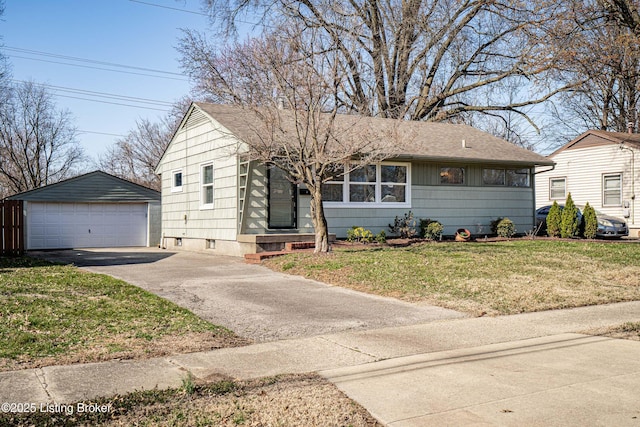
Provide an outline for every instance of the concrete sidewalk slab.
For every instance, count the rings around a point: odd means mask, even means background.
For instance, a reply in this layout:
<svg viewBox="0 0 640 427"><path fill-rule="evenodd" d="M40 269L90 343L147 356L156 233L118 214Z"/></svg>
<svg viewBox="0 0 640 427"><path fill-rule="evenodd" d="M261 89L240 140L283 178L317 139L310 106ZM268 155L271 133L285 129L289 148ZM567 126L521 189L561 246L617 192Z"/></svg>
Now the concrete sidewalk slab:
<svg viewBox="0 0 640 427"><path fill-rule="evenodd" d="M640 358L640 342L612 339L574 334L563 334L554 336L404 357L358 366L322 371L321 375L333 382L350 397L359 402L384 424L395 427L434 425L640 425Z"/></svg>
<svg viewBox="0 0 640 427"><path fill-rule="evenodd" d="M631 321L640 321L640 301L582 307L569 309L526 313L506 316L454 319L399 327L331 334L325 337L338 344L380 358L390 358L455 349L568 333L583 332L587 330L599 328Z"/></svg>
<svg viewBox="0 0 640 427"><path fill-rule="evenodd" d="M288 373L307 373L329 368L359 365L379 360L374 357L336 344L324 337L313 337L311 338L265 343L244 347L222 349L206 352L178 355L170 358L171 362L191 372L198 378L204 378L216 374L222 374L239 379L248 379Z"/></svg>

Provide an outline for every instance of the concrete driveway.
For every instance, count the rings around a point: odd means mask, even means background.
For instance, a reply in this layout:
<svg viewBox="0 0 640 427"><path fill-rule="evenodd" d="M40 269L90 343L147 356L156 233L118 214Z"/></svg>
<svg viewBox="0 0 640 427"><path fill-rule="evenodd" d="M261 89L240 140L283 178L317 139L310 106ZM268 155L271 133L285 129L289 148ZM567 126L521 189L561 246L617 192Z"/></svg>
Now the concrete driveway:
<svg viewBox="0 0 640 427"><path fill-rule="evenodd" d="M463 313L432 306L411 304L392 299L370 295L302 278L273 272L263 266L244 264L243 259L190 252L171 252L155 248L120 248L31 252L30 255L62 263L73 264L90 271L114 276L175 302L214 324L225 326L241 336L260 342L306 337L351 330L362 330L418 324L440 320L465 317Z"/></svg>

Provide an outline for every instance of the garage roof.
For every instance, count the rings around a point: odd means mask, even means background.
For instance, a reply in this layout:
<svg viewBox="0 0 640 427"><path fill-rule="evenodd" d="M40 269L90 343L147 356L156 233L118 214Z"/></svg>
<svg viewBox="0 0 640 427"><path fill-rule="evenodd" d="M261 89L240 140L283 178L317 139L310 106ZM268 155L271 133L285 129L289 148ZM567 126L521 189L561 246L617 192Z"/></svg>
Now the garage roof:
<svg viewBox="0 0 640 427"><path fill-rule="evenodd" d="M17 200L51 202L90 203L128 203L160 201L160 192L142 186L106 173L101 170L92 172L32 190L21 193L8 197L9 200Z"/></svg>

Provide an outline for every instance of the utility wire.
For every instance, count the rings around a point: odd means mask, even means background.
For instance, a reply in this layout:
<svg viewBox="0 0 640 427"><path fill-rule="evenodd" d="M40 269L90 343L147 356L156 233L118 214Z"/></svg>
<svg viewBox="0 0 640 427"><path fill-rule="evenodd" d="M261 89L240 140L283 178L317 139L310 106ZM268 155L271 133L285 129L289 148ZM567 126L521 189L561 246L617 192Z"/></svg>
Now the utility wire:
<svg viewBox="0 0 640 427"><path fill-rule="evenodd" d="M41 83L34 83L44 87L50 88L56 96L108 104L124 106L165 112L169 112L173 104L169 102L136 97L85 90L52 85ZM27 83L25 81L12 79L13 82L22 83ZM137 103L143 105L136 105L130 103ZM168 107L166 108L153 108L155 107ZM73 95L83 95L81 96L71 96ZM121 102L113 102L115 101L123 101ZM65 92L70 94L64 94Z"/></svg>
<svg viewBox="0 0 640 427"><path fill-rule="evenodd" d="M78 57L64 55L47 52L14 47L6 46L2 46L0 49L7 51L25 54L49 57L58 59L102 65L112 67L129 69L173 76L184 77L182 74L174 72L143 67L129 65L110 62Z"/></svg>

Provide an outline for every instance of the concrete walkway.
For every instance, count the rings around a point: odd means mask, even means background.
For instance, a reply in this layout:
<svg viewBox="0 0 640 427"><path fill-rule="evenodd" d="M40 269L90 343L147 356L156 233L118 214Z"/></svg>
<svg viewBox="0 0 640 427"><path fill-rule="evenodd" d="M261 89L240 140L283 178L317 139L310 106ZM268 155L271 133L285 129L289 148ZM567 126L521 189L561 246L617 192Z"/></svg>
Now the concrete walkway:
<svg viewBox="0 0 640 427"><path fill-rule="evenodd" d="M457 425L596 425L640 426L640 342L588 336L578 333L587 329L640 320L640 302L627 303L490 318L469 318L437 321L423 324L363 331L354 331L263 343L250 346L137 361L122 361L64 366L0 373L0 402L48 402L65 403L142 389L179 387L189 371L199 378L222 374L244 379L287 373L319 372L367 409L384 424L392 426Z"/></svg>

